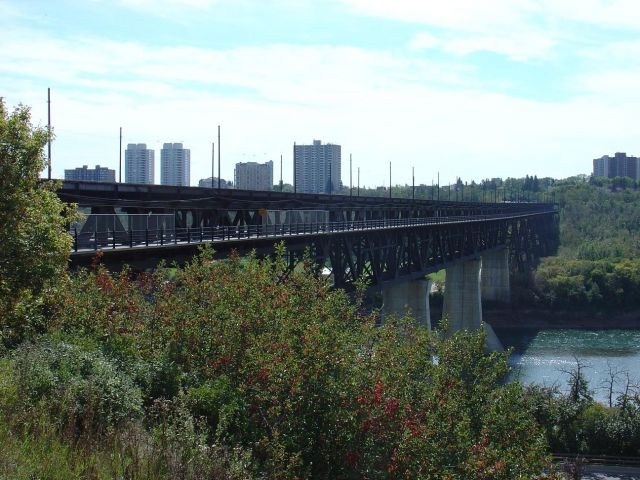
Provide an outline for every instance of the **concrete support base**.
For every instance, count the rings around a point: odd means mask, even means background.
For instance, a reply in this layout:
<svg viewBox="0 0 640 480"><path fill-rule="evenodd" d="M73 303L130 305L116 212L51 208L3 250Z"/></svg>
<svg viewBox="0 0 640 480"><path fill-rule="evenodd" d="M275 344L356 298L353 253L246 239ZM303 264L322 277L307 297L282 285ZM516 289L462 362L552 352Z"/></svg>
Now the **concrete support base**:
<svg viewBox="0 0 640 480"><path fill-rule="evenodd" d="M383 303L382 312L383 316L394 314L401 316L409 314L415 319L417 323L431 329L429 298L432 283L431 280L421 279L407 282L387 288L382 291L383 299Z"/></svg>
<svg viewBox="0 0 640 480"><path fill-rule="evenodd" d="M482 254L481 281L481 292L483 300L500 303L509 303L511 299L509 271L509 252L508 248L497 250Z"/></svg>
<svg viewBox="0 0 640 480"><path fill-rule="evenodd" d="M478 330L483 327L487 335L487 347L492 350L503 350L501 343L490 326L482 322L482 312L480 278L482 261L478 259L459 262L447 268L443 310L443 318L447 318L449 331L453 332L461 330Z"/></svg>

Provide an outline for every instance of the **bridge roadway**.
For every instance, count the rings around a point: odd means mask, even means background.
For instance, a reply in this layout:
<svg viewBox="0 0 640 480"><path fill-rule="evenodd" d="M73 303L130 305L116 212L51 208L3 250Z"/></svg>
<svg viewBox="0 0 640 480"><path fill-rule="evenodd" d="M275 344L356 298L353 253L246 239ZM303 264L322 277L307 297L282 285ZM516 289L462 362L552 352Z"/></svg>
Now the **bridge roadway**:
<svg viewBox="0 0 640 480"><path fill-rule="evenodd" d="M63 181L57 195L64 201L77 204L85 213L100 214L125 213L129 214L168 213L175 214L177 228L193 228L229 225L262 225L264 211L301 211L316 210L326 212L328 222L434 217L468 216L548 210L551 205L542 203L484 202L461 202L421 199L315 194L204 188L72 181Z"/></svg>

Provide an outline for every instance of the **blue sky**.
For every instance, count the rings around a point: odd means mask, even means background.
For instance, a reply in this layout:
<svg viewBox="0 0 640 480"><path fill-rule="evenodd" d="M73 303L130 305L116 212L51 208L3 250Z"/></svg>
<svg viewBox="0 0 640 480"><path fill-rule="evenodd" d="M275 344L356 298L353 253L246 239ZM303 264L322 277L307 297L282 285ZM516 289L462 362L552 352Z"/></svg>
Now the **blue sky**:
<svg viewBox="0 0 640 480"><path fill-rule="evenodd" d="M52 114L56 137L54 145L54 176L62 177L64 169L86 164L118 167L118 127L123 126L124 142L146 143L158 152L162 142L183 141L192 151L192 184L211 174L211 146L219 123L222 127L222 177L232 178L234 162L284 159L285 182L292 178L292 142L305 143L318 139L343 145L343 181L348 182L348 155L352 152L355 166L360 166L363 185L387 183L388 161L393 161L394 182L410 182L413 165L418 183L431 183L439 170L442 184L452 180L531 175L562 177L590 171L592 158L617 151L640 155L640 2L628 0L393 0L104 0L68 1L0 0L0 93L10 106L21 102L32 106L35 123L46 124L46 88L52 88Z"/></svg>

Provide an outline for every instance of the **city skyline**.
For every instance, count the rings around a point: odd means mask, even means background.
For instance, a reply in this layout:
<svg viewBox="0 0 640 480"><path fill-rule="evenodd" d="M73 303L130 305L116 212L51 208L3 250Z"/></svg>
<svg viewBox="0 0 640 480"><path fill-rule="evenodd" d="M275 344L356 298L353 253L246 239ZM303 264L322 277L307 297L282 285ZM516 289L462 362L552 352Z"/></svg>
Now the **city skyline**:
<svg viewBox="0 0 640 480"><path fill-rule="evenodd" d="M409 184L414 166L417 182L428 184L440 173L442 185L462 176L465 180L528 175L560 177L589 172L589 160L611 151L640 152L634 119L640 103L635 86L640 73L636 52L640 50L640 6L620 1L512 1L394 2L351 0L310 1L235 2L200 0L57 2L1 0L0 41L5 46L0 71L4 80L2 95L11 108L19 102L32 106L35 124L46 125L46 88L52 88L52 118L56 136L53 148L53 176L61 178L65 169L88 163L118 168L118 129L123 126L123 144L145 141L151 149L160 150L163 138L176 138L192 148L192 179L211 176L210 143L217 142L215 126L222 125L222 178L232 178L235 162L284 159L284 181L291 184L293 172L290 145L318 138L343 145L343 155L353 154L354 168L361 167L362 185L388 184L388 162L393 161L393 183Z"/></svg>

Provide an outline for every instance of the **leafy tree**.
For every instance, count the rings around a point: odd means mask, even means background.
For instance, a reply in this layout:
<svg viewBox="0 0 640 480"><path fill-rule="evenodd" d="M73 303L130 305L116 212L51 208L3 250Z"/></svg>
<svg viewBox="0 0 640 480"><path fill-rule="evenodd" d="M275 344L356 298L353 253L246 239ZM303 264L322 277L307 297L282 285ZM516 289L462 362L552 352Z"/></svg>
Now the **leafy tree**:
<svg viewBox="0 0 640 480"><path fill-rule="evenodd" d="M58 198L54 192L56 185L39 180L39 174L45 166L43 148L49 138L46 129L32 126L29 108L20 105L10 114L4 102L0 99L0 333L0 343L11 345L21 340L26 334L42 328L44 310L47 306L47 295L60 277L64 275L71 246L71 238L65 231L65 215L70 215L70 210Z"/></svg>

